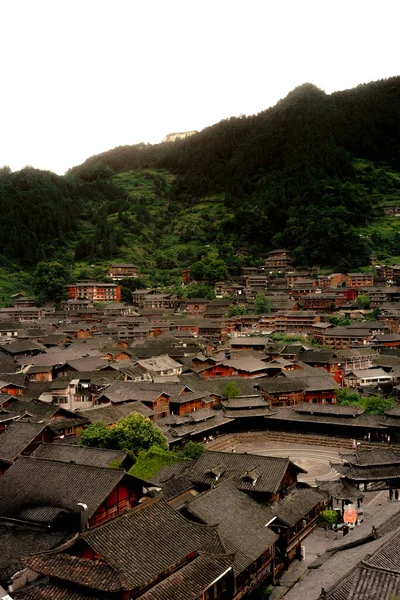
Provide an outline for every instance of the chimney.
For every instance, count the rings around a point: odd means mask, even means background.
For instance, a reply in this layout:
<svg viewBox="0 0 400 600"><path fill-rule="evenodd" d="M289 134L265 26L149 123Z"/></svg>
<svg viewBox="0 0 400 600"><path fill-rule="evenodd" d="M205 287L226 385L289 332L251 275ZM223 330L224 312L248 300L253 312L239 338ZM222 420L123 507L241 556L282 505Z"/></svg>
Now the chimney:
<svg viewBox="0 0 400 600"><path fill-rule="evenodd" d="M76 504L81 508L80 525L80 530L81 532L85 531L88 527L88 507L85 503L79 502Z"/></svg>

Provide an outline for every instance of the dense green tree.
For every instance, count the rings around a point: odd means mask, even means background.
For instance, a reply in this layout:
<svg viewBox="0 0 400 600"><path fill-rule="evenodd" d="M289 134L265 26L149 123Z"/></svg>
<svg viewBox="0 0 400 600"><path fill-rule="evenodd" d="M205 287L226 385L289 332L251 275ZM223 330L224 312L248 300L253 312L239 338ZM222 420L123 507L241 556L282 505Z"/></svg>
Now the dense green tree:
<svg viewBox="0 0 400 600"><path fill-rule="evenodd" d="M165 449L168 448L167 440L161 430L154 426L151 420L138 413L133 413L125 418L121 418L111 429L111 436L113 447L129 450L135 454L142 450L148 449L152 446L158 446Z"/></svg>
<svg viewBox="0 0 400 600"><path fill-rule="evenodd" d="M223 396L227 398L234 398L240 396L241 392L240 388L239 387L236 382L232 381L227 383L223 390Z"/></svg>
<svg viewBox="0 0 400 600"><path fill-rule="evenodd" d="M214 289L210 286L206 284L195 283L191 283L184 288L182 293L184 298L190 299L193 298L206 298L211 300L216 298L215 297Z"/></svg>
<svg viewBox="0 0 400 600"><path fill-rule="evenodd" d="M254 309L256 314L267 314L270 312L271 308L271 302L270 298L266 297L264 293L257 293L254 303Z"/></svg>
<svg viewBox="0 0 400 600"><path fill-rule="evenodd" d="M335 326L342 326L344 327L350 325L351 321L350 319L342 316L332 316L330 317L329 318L329 323L330 323Z"/></svg>
<svg viewBox="0 0 400 600"><path fill-rule="evenodd" d="M181 454L185 459L196 460L201 456L204 450L204 448L202 444L197 442L191 441L190 441L185 444Z"/></svg>
<svg viewBox="0 0 400 600"><path fill-rule="evenodd" d="M33 288L39 303L42 303L47 300L51 300L57 303L65 297L66 293L66 286L69 276L68 269L62 264L56 261L48 262L41 261L36 267L33 278Z"/></svg>
<svg viewBox="0 0 400 600"><path fill-rule="evenodd" d="M102 448L112 448L112 442L110 433L110 429L104 421L99 421L92 424L82 431L78 440L78 444L84 446Z"/></svg>
<svg viewBox="0 0 400 600"><path fill-rule="evenodd" d="M393 398L386 398L379 396L360 396L360 394L353 392L348 388L343 388L337 392L337 400L339 405L353 405L364 409L366 414L378 415L382 415L386 410L390 410L393 406L395 402Z"/></svg>
<svg viewBox="0 0 400 600"><path fill-rule="evenodd" d="M232 304L233 305L230 305L227 312L227 316L229 317L238 316L246 314L247 311L245 307L241 306L237 306Z"/></svg>
<svg viewBox="0 0 400 600"><path fill-rule="evenodd" d="M357 296L356 301L356 305L361 309L369 309L370 307L370 303L369 296L366 294L361 294Z"/></svg>
<svg viewBox="0 0 400 600"><path fill-rule="evenodd" d="M168 446L166 438L158 428L154 426L151 420L138 413L132 413L128 417L120 419L113 427L109 428L102 422L90 425L81 433L79 441L80 445L85 445L103 448L124 449L136 455L143 450L147 450L154 445L166 450Z"/></svg>

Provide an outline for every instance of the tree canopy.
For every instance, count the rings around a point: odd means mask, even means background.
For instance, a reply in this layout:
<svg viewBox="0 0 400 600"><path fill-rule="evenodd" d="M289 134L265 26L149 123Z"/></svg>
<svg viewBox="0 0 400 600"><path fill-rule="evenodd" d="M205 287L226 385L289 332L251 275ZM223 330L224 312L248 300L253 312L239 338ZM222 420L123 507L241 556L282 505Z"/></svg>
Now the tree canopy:
<svg viewBox="0 0 400 600"><path fill-rule="evenodd" d="M264 293L257 293L254 303L254 309L256 314L267 314L270 312L271 308L271 302L270 298L266 297Z"/></svg>
<svg viewBox="0 0 400 600"><path fill-rule="evenodd" d="M79 440L80 445L103 448L122 449L130 452L136 455L143 450L147 450L153 446L156 446L166 450L168 447L167 440L163 433L153 424L151 420L138 413L132 413L128 417L122 418L113 426L109 427L102 421L96 423L88 426L81 434Z"/></svg>
<svg viewBox="0 0 400 600"><path fill-rule="evenodd" d="M51 300L57 303L66 296L66 289L65 287L68 281L68 270L64 265L57 261L47 262L43 261L37 264L33 277L33 287L39 303L43 303L47 300Z"/></svg>
<svg viewBox="0 0 400 600"><path fill-rule="evenodd" d="M395 402L394 398L387 398L379 396L360 396L360 394L353 392L347 387L337 391L337 402L341 405L353 405L364 409L366 414L377 415L382 415L386 410L390 410L393 406Z"/></svg>

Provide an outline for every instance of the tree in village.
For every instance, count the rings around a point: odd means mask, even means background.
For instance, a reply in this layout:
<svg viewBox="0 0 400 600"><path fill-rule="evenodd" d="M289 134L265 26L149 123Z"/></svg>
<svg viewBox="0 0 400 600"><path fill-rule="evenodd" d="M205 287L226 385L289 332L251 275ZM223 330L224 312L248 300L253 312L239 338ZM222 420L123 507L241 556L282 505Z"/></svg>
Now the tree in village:
<svg viewBox="0 0 400 600"><path fill-rule="evenodd" d="M258 293L255 298L254 305L255 313L258 314L266 314L270 312L271 308L271 303L270 298L266 297L264 293Z"/></svg>
<svg viewBox="0 0 400 600"><path fill-rule="evenodd" d="M341 405L349 405L356 406L363 409L366 414L378 415L382 415L386 410L390 410L394 404L394 398L386 398L379 396L360 396L360 394L353 392L347 387L337 391L337 403Z"/></svg>
<svg viewBox="0 0 400 600"><path fill-rule="evenodd" d="M66 292L65 287L68 281L68 270L64 265L56 261L48 262L42 261L37 264L33 277L33 288L39 303L43 303L47 300L51 300L56 303L60 302L65 296Z"/></svg>
<svg viewBox="0 0 400 600"><path fill-rule="evenodd" d="M138 413L132 413L127 418L122 418L113 426L109 428L104 422L99 422L91 425L84 430L81 435L79 441L80 445L114 449L122 449L130 452L137 456L140 451L147 450L153 446L157 446L163 449L167 450L168 447L167 440L163 433L153 424L151 420Z"/></svg>
<svg viewBox="0 0 400 600"><path fill-rule="evenodd" d="M223 396L227 398L235 398L239 396L241 392L240 388L239 387L236 382L232 381L226 384L223 390Z"/></svg>
<svg viewBox="0 0 400 600"><path fill-rule="evenodd" d="M369 296L366 294L359 294L356 300L356 304L358 308L363 309L369 309L370 307L370 303Z"/></svg>

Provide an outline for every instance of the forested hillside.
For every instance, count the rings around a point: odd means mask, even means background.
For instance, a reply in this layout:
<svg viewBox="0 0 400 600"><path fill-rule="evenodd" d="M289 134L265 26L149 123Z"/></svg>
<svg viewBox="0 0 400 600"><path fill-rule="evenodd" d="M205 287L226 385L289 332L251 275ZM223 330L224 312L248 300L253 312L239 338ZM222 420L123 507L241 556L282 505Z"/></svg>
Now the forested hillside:
<svg viewBox="0 0 400 600"><path fill-rule="evenodd" d="M371 252L384 259L400 255L400 234L396 219L384 216L383 207L400 205L400 78L396 77L329 95L309 84L297 88L275 106L255 116L230 118L185 139L160 144L119 147L91 158L62 177L28 168L14 174L4 167L0 172L0 221L4 233L0 250L5 266L9 260L29 268L41 260L58 259L71 265L71 271L83 261L89 264L121 259L136 262L154 283L173 283L182 267L191 266L195 273L211 281L238 271L241 264L254 264L261 255L272 248L289 247L297 264L305 267L317 265L342 270L368 265Z"/></svg>

